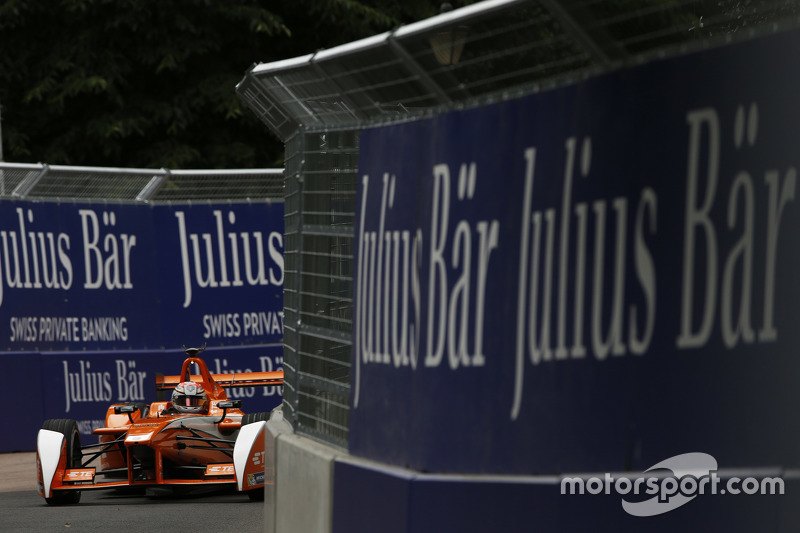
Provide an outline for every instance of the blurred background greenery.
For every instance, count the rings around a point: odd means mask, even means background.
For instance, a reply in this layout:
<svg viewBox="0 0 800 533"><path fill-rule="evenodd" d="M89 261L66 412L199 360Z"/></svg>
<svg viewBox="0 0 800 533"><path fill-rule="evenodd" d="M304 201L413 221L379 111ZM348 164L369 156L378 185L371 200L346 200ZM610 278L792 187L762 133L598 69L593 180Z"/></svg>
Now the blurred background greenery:
<svg viewBox="0 0 800 533"><path fill-rule="evenodd" d="M0 101L4 161L140 168L242 168L281 167L283 159L283 144L240 103L234 88L253 64L295 57L352 41L439 14L441 0L0 0ZM476 0L450 1L456 9Z"/></svg>

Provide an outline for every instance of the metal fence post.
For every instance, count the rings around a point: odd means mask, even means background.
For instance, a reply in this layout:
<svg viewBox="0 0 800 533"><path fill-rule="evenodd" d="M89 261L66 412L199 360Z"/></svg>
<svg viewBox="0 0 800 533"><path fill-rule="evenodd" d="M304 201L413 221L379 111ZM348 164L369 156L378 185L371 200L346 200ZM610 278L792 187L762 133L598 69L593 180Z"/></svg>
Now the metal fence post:
<svg viewBox="0 0 800 533"><path fill-rule="evenodd" d="M166 181L170 173L169 169L163 168L160 171L164 173L160 175L154 175L148 183L139 193L136 197L136 201L145 202L150 201L161 188Z"/></svg>
<svg viewBox="0 0 800 533"><path fill-rule="evenodd" d="M41 171L35 175L30 175L20 182L11 195L12 196L18 198L25 198L40 180L46 175L49 170L49 166L46 164L42 164Z"/></svg>

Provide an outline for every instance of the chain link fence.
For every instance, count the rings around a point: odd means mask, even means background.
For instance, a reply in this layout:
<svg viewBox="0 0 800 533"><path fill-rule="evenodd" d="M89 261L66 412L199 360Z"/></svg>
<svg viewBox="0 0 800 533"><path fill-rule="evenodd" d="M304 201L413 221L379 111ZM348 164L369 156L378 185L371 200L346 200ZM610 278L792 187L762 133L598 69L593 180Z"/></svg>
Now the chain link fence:
<svg viewBox="0 0 800 533"><path fill-rule="evenodd" d="M488 0L353 43L299 57L252 67L236 88L241 99L286 145L286 166L285 391L283 411L298 432L346 449L350 384L352 257L359 133L362 128L510 98L571 83L615 69L798 26L799 2L778 0L619 0Z"/></svg>
<svg viewBox="0 0 800 533"><path fill-rule="evenodd" d="M66 166L38 164L0 163L0 198L45 201L87 200L91 201L142 202L158 203L198 201L244 201L283 200L283 169L205 170L142 169Z"/></svg>

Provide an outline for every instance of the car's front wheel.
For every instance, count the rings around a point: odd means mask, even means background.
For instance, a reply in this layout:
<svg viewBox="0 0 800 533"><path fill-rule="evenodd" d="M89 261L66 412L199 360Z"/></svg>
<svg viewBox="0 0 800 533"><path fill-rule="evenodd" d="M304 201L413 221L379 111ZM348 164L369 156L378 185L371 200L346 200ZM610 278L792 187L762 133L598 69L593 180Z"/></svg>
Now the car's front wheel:
<svg viewBox="0 0 800 533"><path fill-rule="evenodd" d="M41 428L61 433L65 436L65 440L67 453L67 460L66 469L81 467L82 456L80 440L80 435L76 421L71 419L47 419ZM77 490L71 490L67 491L54 491L52 497L45 499L48 505L62 505L75 504L79 502L81 497L81 492Z"/></svg>
<svg viewBox="0 0 800 533"><path fill-rule="evenodd" d="M246 413L242 419L242 426L252 423L262 421L268 421L270 418L270 412L258 412L256 413ZM261 488L247 491L247 495L251 501L263 501L265 492L263 487Z"/></svg>

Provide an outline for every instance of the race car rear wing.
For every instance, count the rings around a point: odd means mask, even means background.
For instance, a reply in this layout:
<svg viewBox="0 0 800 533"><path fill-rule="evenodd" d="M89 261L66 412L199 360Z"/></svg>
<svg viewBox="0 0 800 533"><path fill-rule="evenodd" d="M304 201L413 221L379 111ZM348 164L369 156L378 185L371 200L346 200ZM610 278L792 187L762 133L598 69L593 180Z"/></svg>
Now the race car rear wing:
<svg viewBox="0 0 800 533"><path fill-rule="evenodd" d="M219 385L226 388L235 388L265 386L279 386L283 385L284 371L273 371L271 372L248 372L225 374L211 374L212 379ZM177 384L185 380L179 375L171 376L156 376L156 391L169 390L174 389ZM191 375L189 380L199 382L203 381L202 376L198 375Z"/></svg>

